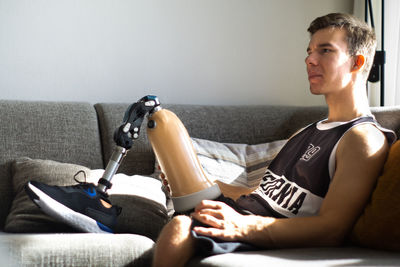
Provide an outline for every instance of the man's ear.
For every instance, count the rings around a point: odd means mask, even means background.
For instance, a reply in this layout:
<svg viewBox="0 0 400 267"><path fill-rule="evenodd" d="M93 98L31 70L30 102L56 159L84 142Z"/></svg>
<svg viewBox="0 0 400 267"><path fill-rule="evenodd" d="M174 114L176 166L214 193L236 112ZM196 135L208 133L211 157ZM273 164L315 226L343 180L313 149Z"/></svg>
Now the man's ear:
<svg viewBox="0 0 400 267"><path fill-rule="evenodd" d="M362 55L356 55L355 58L353 66L353 69L351 70L355 71L360 69L364 66L365 62L365 57Z"/></svg>

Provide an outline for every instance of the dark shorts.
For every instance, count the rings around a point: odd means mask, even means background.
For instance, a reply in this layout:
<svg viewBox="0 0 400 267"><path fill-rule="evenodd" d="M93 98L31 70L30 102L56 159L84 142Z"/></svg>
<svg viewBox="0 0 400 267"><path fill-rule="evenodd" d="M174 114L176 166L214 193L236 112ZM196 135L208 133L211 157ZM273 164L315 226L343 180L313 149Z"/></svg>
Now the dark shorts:
<svg viewBox="0 0 400 267"><path fill-rule="evenodd" d="M201 255L206 256L214 255L232 252L237 251L251 251L260 250L260 248L247 243L241 242L230 242L221 240L216 238L200 235L192 230L191 232L193 237L195 240L196 251ZM266 209L258 205L257 201L248 196L244 196L235 201L222 195L214 200L223 202L227 204L238 212L245 215L254 214L260 215L271 216L271 214L266 214L262 211ZM192 227L199 226L208 227L208 226L194 219L193 218ZM257 212L259 208L261 212Z"/></svg>

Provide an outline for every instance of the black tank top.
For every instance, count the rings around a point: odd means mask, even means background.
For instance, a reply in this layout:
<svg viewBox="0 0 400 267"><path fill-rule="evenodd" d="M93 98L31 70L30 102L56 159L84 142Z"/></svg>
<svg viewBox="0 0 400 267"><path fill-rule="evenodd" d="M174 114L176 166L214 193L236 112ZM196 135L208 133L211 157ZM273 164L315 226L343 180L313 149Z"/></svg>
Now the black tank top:
<svg viewBox="0 0 400 267"><path fill-rule="evenodd" d="M349 122L341 122L325 123L321 121L312 124L305 128L289 140L269 166L258 188L250 195L239 199L238 204L255 214L267 216L280 217L310 216L316 215L327 192L334 173L336 149L340 140L346 132L355 126L364 123L370 123L376 125L387 137L390 144L396 139L394 132L380 127L373 117L359 117Z"/></svg>

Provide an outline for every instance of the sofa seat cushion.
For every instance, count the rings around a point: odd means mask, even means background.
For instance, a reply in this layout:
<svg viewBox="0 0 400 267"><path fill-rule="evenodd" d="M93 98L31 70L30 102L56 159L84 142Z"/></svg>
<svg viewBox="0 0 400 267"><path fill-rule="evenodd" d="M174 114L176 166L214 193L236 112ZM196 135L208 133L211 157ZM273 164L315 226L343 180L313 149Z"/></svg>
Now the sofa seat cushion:
<svg viewBox="0 0 400 267"><path fill-rule="evenodd" d="M189 267L231 267L254 266L282 266L299 267L342 266L398 266L400 261L400 254L392 252L355 247L328 247L324 248L307 248L285 249L278 249L257 251L229 253L206 257L207 258L197 257L191 260L186 266Z"/></svg>
<svg viewBox="0 0 400 267"><path fill-rule="evenodd" d="M356 244L373 248L395 250L400 252L400 228L398 224L400 220L400 141L397 141L391 148L383 170L382 174L378 179L376 187L368 204L363 213L358 220L353 230L351 238Z"/></svg>
<svg viewBox="0 0 400 267"><path fill-rule="evenodd" d="M154 242L150 239L144 236L132 234L104 234L82 233L75 233L73 234L0 234L0 254L2 257L2 266L141 266L146 267L151 265L152 249Z"/></svg>
<svg viewBox="0 0 400 267"><path fill-rule="evenodd" d="M11 210L7 218L5 228L6 232L21 232L25 233L34 232L38 233L42 232L76 232L67 226L56 221L52 218L45 214L33 203L25 192L24 185L30 180L34 180L46 183L52 185L60 185L60 186L77 184L73 178L77 172L83 170L86 174L87 178L87 182L96 183L105 170L91 170L83 166L47 160L21 158L14 161L12 168L15 197L12 204ZM118 174L113 177L113 187L107 192L110 196L110 200L115 205L122 206L122 211L118 219L115 231L117 233L132 233L144 235L153 239L156 239L163 226L167 223L168 218L166 207L166 197L164 193L161 189L161 182L154 178L142 176L129 176L122 174ZM80 180L84 180L83 175Z"/></svg>

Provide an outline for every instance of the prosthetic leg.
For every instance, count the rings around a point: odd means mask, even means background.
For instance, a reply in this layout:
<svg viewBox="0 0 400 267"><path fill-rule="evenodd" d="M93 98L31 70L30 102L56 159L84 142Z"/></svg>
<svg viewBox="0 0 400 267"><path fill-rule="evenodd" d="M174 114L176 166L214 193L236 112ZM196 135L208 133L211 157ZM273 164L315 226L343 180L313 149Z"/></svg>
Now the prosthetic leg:
<svg viewBox="0 0 400 267"><path fill-rule="evenodd" d="M166 175L171 191L174 208L177 212L183 212L194 208L202 199L216 199L221 193L218 185L210 181L206 176L200 164L187 131L183 124L174 113L161 107L157 97L153 96L146 96L139 101L131 105L125 113L123 124L115 131L114 138L117 145L114 151L103 175L98 184L98 190L104 192L112 186L111 181L128 150L132 147L133 141L139 137L140 127L146 114L148 114L148 119L147 131L148 137L160 165L162 172Z"/></svg>
<svg viewBox="0 0 400 267"><path fill-rule="evenodd" d="M208 179L205 174L198 159L187 131L183 124L175 114L168 110L163 109L151 114L150 114L147 133L149 139L162 170L166 176L170 187L175 210L181 212L193 209L202 199L216 199L221 193L217 184L215 184Z"/></svg>

